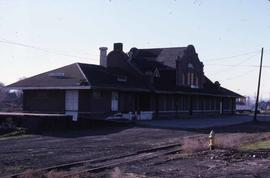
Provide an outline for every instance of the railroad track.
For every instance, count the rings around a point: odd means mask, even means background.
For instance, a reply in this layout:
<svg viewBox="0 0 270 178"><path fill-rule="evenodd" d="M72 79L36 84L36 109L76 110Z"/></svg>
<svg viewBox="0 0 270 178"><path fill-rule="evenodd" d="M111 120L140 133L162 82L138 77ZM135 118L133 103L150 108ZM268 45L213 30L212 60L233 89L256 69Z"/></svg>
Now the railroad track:
<svg viewBox="0 0 270 178"><path fill-rule="evenodd" d="M150 159L164 155L171 154L175 153L180 151L180 148L181 144L169 144L171 145L166 145L152 148L148 149L140 150L135 152L118 155L96 159L87 160L58 165L41 169L36 170L31 172L33 174L45 174L49 172L50 171L64 171L66 174L62 177L70 177L86 173L97 173L103 171L107 169L110 169L120 165L136 161L138 161ZM3 177L6 178L17 178L25 176L25 175L30 172L24 172L20 173L7 176Z"/></svg>

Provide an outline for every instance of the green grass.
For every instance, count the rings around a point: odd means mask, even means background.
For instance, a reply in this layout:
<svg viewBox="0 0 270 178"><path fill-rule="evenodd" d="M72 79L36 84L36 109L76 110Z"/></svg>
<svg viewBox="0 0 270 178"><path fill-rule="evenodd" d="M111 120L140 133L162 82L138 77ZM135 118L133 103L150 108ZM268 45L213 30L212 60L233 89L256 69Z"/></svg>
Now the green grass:
<svg viewBox="0 0 270 178"><path fill-rule="evenodd" d="M266 140L268 141L260 141L250 144L242 145L240 148L240 150L253 150L266 149L270 149L270 140Z"/></svg>
<svg viewBox="0 0 270 178"><path fill-rule="evenodd" d="M25 167L21 165L17 165L13 166L8 166L4 167L4 171L7 172L16 172L21 171L25 169Z"/></svg>
<svg viewBox="0 0 270 178"><path fill-rule="evenodd" d="M17 128L13 131L2 135L0 135L0 140L5 140L13 138L20 138L30 136L26 134L26 129L22 128Z"/></svg>

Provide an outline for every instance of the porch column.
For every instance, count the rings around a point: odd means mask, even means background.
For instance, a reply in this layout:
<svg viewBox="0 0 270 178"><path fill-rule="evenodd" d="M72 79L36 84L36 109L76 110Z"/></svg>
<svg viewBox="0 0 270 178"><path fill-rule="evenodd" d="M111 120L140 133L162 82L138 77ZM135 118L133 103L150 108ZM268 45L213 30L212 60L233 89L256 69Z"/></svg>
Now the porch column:
<svg viewBox="0 0 270 178"><path fill-rule="evenodd" d="M190 104L189 111L189 115L192 115L193 113L193 96L191 94L190 99Z"/></svg>
<svg viewBox="0 0 270 178"><path fill-rule="evenodd" d="M220 99L220 104L219 108L220 110L220 114L223 114L223 98Z"/></svg>
<svg viewBox="0 0 270 178"><path fill-rule="evenodd" d="M179 99L178 95L174 94L173 101L174 99L174 106L175 114L175 118L179 117L178 116L179 104Z"/></svg>
<svg viewBox="0 0 270 178"><path fill-rule="evenodd" d="M159 115L159 95L157 94L155 94L155 119L158 119Z"/></svg>
<svg viewBox="0 0 270 178"><path fill-rule="evenodd" d="M233 115L235 112L235 103L234 105L235 101L235 98L231 98L231 111Z"/></svg>

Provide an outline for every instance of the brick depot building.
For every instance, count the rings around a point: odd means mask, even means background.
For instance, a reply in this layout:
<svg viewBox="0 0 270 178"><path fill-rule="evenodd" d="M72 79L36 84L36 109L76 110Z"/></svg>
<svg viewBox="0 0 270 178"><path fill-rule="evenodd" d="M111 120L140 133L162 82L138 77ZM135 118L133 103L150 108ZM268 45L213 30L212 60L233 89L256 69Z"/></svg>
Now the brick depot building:
<svg viewBox="0 0 270 178"><path fill-rule="evenodd" d="M175 118L206 114L231 114L235 113L236 99L241 96L231 91L220 86L218 82L214 83L204 75L204 65L199 59L194 47L190 45L186 47L162 48L142 49L133 48L127 53L124 52L122 43L115 43L113 51L107 53L107 47L100 47L100 65L77 63L72 64L47 72L19 81L8 86L11 89L18 89L23 91L23 108L24 112L44 113L61 113L73 116L74 119L85 117L92 119L98 119L111 118L115 116L128 117L135 113L138 119L149 119L169 117Z"/></svg>

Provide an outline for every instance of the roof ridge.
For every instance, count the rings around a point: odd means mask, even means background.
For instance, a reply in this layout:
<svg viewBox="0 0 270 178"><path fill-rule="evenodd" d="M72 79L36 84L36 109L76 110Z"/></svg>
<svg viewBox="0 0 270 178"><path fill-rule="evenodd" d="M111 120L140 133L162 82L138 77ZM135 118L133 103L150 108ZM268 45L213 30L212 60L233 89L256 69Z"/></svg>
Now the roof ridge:
<svg viewBox="0 0 270 178"><path fill-rule="evenodd" d="M85 65L97 66L101 66L97 64L84 63L80 62L76 62L76 64L82 65L80 64Z"/></svg>
<svg viewBox="0 0 270 178"><path fill-rule="evenodd" d="M175 49L184 48L188 48L186 47L161 47L159 48L136 48L139 50L148 50L161 49Z"/></svg>

